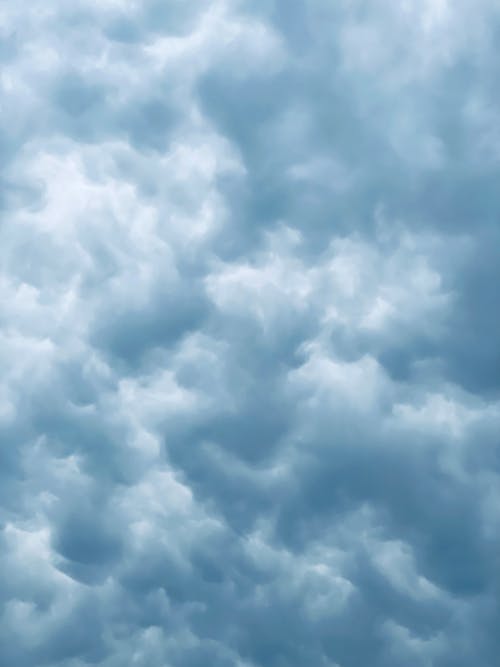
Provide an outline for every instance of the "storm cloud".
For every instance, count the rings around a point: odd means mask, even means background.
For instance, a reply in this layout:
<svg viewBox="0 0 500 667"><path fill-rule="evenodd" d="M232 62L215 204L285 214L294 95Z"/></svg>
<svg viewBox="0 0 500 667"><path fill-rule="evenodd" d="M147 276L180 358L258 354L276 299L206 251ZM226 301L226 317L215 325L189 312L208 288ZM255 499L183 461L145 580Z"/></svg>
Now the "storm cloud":
<svg viewBox="0 0 500 667"><path fill-rule="evenodd" d="M0 11L0 667L401 667L496 667L500 653L500 404L500 223L499 9L493 1L438 0L367 3L360 0L195 0L5 1Z"/></svg>

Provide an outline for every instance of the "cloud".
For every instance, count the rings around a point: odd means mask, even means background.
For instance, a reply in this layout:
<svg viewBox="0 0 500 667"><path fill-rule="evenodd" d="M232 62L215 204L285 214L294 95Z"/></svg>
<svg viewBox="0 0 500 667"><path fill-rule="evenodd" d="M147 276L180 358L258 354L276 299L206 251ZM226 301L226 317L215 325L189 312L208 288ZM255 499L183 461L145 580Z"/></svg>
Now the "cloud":
<svg viewBox="0 0 500 667"><path fill-rule="evenodd" d="M368 7L362 2L141 2L110 0L103 2L5 3L0 12L1 49L0 346L0 663L1 667L172 666L260 667L463 666L494 667L499 650L499 404L497 166L498 144L495 42L499 17L493 3L406 2Z"/></svg>

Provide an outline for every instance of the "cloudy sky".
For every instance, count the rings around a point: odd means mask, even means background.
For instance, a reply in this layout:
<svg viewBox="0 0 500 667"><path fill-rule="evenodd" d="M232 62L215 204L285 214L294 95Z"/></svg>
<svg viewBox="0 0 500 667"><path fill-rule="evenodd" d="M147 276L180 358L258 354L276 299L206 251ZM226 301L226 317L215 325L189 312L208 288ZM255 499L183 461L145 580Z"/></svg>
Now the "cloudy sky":
<svg viewBox="0 0 500 667"><path fill-rule="evenodd" d="M500 648L500 334L500 188L500 8L495 0L112 0L6 0L0 4L0 667L496 667Z"/></svg>

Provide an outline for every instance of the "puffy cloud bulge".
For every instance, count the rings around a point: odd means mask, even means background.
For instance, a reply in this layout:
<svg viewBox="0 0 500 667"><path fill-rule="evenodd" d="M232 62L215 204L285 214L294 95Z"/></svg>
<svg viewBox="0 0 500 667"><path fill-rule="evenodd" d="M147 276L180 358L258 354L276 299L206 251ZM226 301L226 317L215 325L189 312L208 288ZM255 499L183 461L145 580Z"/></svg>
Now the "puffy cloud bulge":
<svg viewBox="0 0 500 667"><path fill-rule="evenodd" d="M171 0L36 0L1 4L0 447L0 667L304 667L400 667L494 667L498 661L500 610L500 351L498 181L500 138L497 47L500 19L497 3L436 0L368 3L355 0L215 0L211 2Z"/></svg>

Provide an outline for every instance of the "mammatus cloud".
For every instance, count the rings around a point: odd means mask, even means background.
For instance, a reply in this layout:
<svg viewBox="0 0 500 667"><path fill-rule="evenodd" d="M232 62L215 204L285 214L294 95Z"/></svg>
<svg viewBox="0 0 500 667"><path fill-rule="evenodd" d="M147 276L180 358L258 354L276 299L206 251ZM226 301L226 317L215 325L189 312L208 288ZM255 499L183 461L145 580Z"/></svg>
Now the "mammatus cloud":
<svg viewBox="0 0 500 667"><path fill-rule="evenodd" d="M494 2L364 2L218 0L211 2L109 0L4 3L0 11L1 106L0 345L0 667L304 667L400 667L495 667L500 653L499 624L500 318L496 294L500 277L497 173L500 154L496 47L500 18Z"/></svg>

